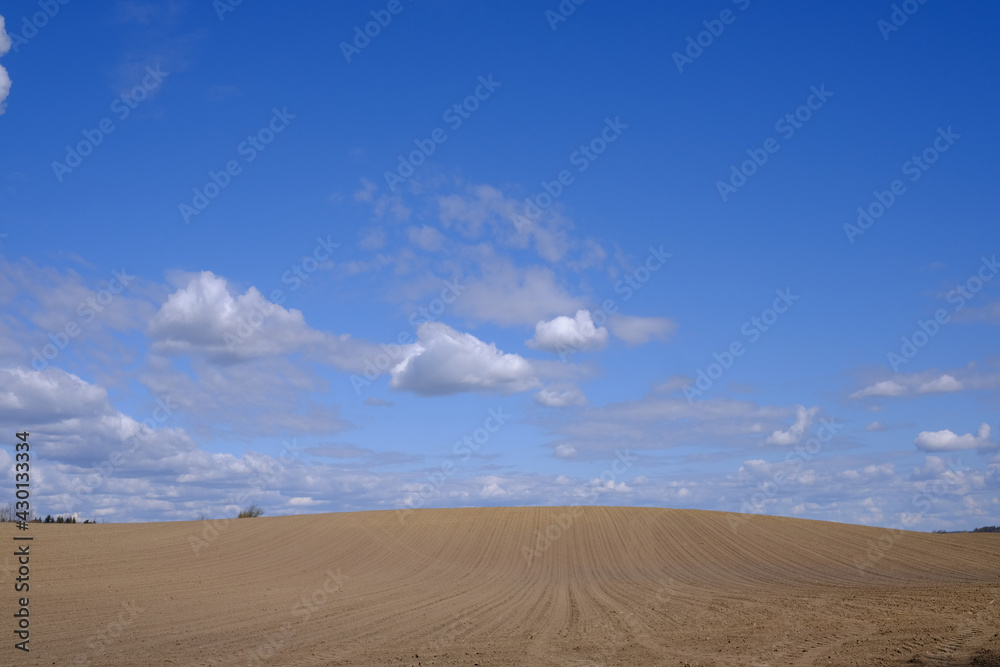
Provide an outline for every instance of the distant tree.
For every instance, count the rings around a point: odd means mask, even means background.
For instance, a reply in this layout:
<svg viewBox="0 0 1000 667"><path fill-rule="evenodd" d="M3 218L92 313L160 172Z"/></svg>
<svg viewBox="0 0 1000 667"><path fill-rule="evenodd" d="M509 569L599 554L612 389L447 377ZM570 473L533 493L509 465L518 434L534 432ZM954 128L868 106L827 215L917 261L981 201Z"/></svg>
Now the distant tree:
<svg viewBox="0 0 1000 667"><path fill-rule="evenodd" d="M54 523L54 520L52 516L51 515L47 515L44 521L44 523Z"/></svg>
<svg viewBox="0 0 1000 667"><path fill-rule="evenodd" d="M1000 532L1000 526L983 526L985 527L976 528L971 532L978 533L982 532L989 533Z"/></svg>
<svg viewBox="0 0 1000 667"><path fill-rule="evenodd" d="M15 519L15 515L14 510L11 504L7 503L8 504L0 505L0 522L13 522Z"/></svg>
<svg viewBox="0 0 1000 667"><path fill-rule="evenodd" d="M237 517L238 518L249 518L258 517L264 514L264 509L256 504L252 504L241 510Z"/></svg>

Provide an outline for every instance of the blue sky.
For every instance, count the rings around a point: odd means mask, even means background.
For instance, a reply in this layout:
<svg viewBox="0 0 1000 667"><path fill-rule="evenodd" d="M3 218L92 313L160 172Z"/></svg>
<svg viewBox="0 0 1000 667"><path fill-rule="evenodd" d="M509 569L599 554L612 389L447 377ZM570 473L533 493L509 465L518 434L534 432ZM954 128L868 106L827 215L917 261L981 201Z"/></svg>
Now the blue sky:
<svg viewBox="0 0 1000 667"><path fill-rule="evenodd" d="M995 213L998 9L991 3L762 3L746 0L684 4L583 2L469 3L423 0L365 3L114 2L102 3L5 2L0 115L0 425L32 433L37 508L109 521L171 520L230 515L250 501L273 514L450 506L610 504L740 511L919 529L960 529L1000 522L998 423L1000 284ZM13 489L12 448L0 452L6 487Z"/></svg>

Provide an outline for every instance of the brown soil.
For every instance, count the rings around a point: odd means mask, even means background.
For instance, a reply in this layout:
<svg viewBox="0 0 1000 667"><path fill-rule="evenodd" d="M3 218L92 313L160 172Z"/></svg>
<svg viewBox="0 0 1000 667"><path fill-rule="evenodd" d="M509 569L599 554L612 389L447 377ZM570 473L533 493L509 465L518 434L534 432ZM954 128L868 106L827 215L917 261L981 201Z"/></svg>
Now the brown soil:
<svg viewBox="0 0 1000 667"><path fill-rule="evenodd" d="M500 508L367 512L201 522L101 525L32 524L28 532L0 523L0 631L1 665L482 665L1000 665L1000 534L923 534L814 521L687 510L600 507L594 508ZM15 535L30 535L30 654L14 649L16 558L12 556Z"/></svg>

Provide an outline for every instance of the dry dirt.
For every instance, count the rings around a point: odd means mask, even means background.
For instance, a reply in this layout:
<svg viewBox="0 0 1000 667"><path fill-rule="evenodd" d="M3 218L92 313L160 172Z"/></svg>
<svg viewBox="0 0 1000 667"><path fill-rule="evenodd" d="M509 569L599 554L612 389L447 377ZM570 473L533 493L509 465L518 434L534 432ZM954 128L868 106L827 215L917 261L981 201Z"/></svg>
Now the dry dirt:
<svg viewBox="0 0 1000 667"><path fill-rule="evenodd" d="M31 524L30 653L14 650L14 532L13 524L0 524L0 628L2 665L490 665L1000 665L1000 534L923 534L805 520L687 510L600 508L496 508L369 512L197 522L102 525Z"/></svg>

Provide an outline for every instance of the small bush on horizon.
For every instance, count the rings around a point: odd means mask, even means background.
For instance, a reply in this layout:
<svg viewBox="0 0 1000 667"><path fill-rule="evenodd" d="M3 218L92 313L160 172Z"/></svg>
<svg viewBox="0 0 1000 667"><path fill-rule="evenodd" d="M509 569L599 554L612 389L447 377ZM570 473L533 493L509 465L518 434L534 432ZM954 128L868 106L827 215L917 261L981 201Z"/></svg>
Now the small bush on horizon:
<svg viewBox="0 0 1000 667"><path fill-rule="evenodd" d="M249 518L258 517L264 514L264 509L255 503L248 506L239 512L237 518Z"/></svg>

